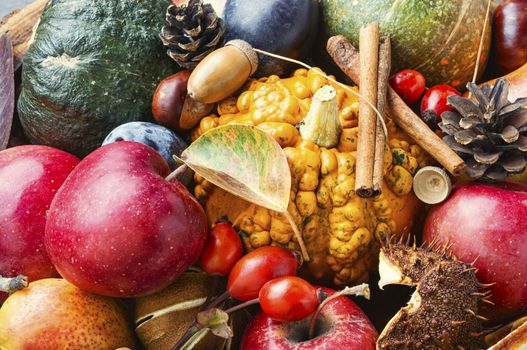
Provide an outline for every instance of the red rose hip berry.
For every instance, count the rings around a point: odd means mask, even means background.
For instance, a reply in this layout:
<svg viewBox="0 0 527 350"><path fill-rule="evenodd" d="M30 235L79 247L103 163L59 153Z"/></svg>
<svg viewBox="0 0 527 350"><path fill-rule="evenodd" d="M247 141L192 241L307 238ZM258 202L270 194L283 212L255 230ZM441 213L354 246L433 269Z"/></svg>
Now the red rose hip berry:
<svg viewBox="0 0 527 350"><path fill-rule="evenodd" d="M417 102L423 94L425 89L425 79L422 74L415 70L407 69L396 73L391 77L389 81L390 85L400 97L404 100L407 105L411 105Z"/></svg>
<svg viewBox="0 0 527 350"><path fill-rule="evenodd" d="M461 96L460 92L454 88L450 86L446 85L438 85L430 88L425 94L421 102L421 115L427 111L432 110L440 117L443 112L448 111L456 111L448 105L448 97L452 95L456 95Z"/></svg>
<svg viewBox="0 0 527 350"><path fill-rule="evenodd" d="M260 289L259 296L259 300L261 308L268 316L274 320L284 322L289 322L301 320L313 313L317 308L319 304L317 289L305 280L295 276L286 276L274 279L268 282Z"/></svg>
<svg viewBox="0 0 527 350"><path fill-rule="evenodd" d="M212 229L207 238L204 249L201 254L200 259L200 264L204 271L211 275L216 274L224 276L227 276L236 262L242 257L243 249L241 240L229 221L226 219L220 219Z"/></svg>
<svg viewBox="0 0 527 350"><path fill-rule="evenodd" d="M230 273L228 279L227 290L232 297L241 301L246 301L257 298L260 290L264 284L273 279L284 276L291 276L295 275L298 265L297 258L293 252L277 247L271 246L267 246L256 249L243 257L235 264Z"/></svg>

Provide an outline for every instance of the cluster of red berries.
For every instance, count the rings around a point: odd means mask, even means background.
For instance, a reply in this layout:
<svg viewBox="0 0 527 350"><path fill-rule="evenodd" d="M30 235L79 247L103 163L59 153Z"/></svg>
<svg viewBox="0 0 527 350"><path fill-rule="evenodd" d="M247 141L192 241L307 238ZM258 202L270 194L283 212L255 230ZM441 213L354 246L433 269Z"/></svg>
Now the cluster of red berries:
<svg viewBox="0 0 527 350"><path fill-rule="evenodd" d="M227 291L232 298L245 302L257 298L263 311L274 320L285 322L295 321L306 318L314 312L319 305L318 289L303 279L295 276L299 265L299 259L295 253L278 247L268 246L256 249L242 257L243 250L241 239L232 226L227 220L220 220L213 228L209 234L205 247L200 258L200 264L204 271L211 275L217 274L228 277L227 286Z"/></svg>
<svg viewBox="0 0 527 350"><path fill-rule="evenodd" d="M441 114L446 111L455 111L448 104L448 97L452 95L462 95L456 89L448 85L436 85L426 90L425 79L422 74L415 70L407 69L396 73L389 80L390 85L399 96L410 106L415 105L421 98L420 110L423 120L429 124L433 129L440 120Z"/></svg>

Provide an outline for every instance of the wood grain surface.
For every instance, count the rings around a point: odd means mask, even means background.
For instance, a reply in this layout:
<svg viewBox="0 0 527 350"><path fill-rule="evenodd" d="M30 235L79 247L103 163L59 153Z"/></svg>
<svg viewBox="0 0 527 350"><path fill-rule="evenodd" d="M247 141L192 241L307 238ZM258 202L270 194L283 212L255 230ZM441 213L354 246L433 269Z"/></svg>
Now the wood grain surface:
<svg viewBox="0 0 527 350"><path fill-rule="evenodd" d="M1 0L0 3L0 18L4 17L5 16L13 11L17 9L19 9L33 1L31 0Z"/></svg>

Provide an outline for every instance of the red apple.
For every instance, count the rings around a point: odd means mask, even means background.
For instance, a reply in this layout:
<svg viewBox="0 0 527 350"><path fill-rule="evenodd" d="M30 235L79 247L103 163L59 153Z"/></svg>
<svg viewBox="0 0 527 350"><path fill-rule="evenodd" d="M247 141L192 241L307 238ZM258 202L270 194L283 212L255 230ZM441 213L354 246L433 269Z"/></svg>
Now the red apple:
<svg viewBox="0 0 527 350"><path fill-rule="evenodd" d="M492 321L499 321L527 310L527 235L527 186L518 184L504 183L494 184L461 184L455 187L449 198L443 203L433 206L426 220L424 231L424 241L429 242L436 240L442 244L451 244L450 250L460 261L471 262L477 259L474 265L479 269L477 276L481 283L496 283L491 288L493 301L496 305L485 312L487 317L492 317Z"/></svg>
<svg viewBox="0 0 527 350"><path fill-rule="evenodd" d="M367 317L353 301L346 297L340 297L331 301L322 309L317 326L316 336L312 339L308 339L309 318L297 322L285 323L273 320L261 311L249 324L244 335L241 346L241 350L360 350L374 350L376 346L377 332ZM330 295L336 292L328 288L322 288L323 291Z"/></svg>
<svg viewBox="0 0 527 350"><path fill-rule="evenodd" d="M75 156L60 150L45 146L27 145L11 148L0 152L0 275L11 276L23 274L34 280L58 276L56 271L48 257L44 245L44 232L46 220L46 214L56 193L69 174L79 161Z"/></svg>
<svg viewBox="0 0 527 350"><path fill-rule="evenodd" d="M45 243L52 262L63 277L81 289L103 295L119 297L131 297L149 294L162 289L170 284L197 259L203 247L207 232L207 220L203 209L182 184L176 181L169 183L165 179L169 172L169 168L165 160L153 149L140 143L123 141L103 146L86 157L71 174L57 194L51 206L46 227Z"/></svg>

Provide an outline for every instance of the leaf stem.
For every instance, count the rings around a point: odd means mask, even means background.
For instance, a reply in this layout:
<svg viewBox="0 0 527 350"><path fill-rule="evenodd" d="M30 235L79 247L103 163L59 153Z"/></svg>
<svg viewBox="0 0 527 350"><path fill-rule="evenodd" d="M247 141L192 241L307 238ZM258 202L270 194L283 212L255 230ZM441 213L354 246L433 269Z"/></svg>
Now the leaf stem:
<svg viewBox="0 0 527 350"><path fill-rule="evenodd" d="M210 309L216 307L220 304L226 300L230 297L230 293L227 291L226 291L211 301L211 303L206 306L206 309Z"/></svg>
<svg viewBox="0 0 527 350"><path fill-rule="evenodd" d="M224 311L228 314L232 313L239 310L252 305L257 304L259 303L259 299L257 298L250 300L239 304L232 307Z"/></svg>
<svg viewBox="0 0 527 350"><path fill-rule="evenodd" d="M484 45L485 31L486 33L487 24L489 21L490 10L492 1L488 0L486 11L486 13L484 23L481 35L477 54L475 67L472 80L472 83L476 83L477 76L479 68L483 45ZM472 94L469 90L469 94L468 97L471 98Z"/></svg>
<svg viewBox="0 0 527 350"><path fill-rule="evenodd" d="M289 222L291 226L292 227L296 238L300 247L302 255L304 261L309 261L310 259L301 233L293 218L287 209L286 209L284 213L283 213Z"/></svg>
<svg viewBox="0 0 527 350"><path fill-rule="evenodd" d="M170 182L174 180L175 179L179 179L189 168L186 164L182 164L165 178L166 181Z"/></svg>
<svg viewBox="0 0 527 350"><path fill-rule="evenodd" d="M191 337L201 329L201 327L198 323L197 321L194 321L172 349L173 350L180 350Z"/></svg>
<svg viewBox="0 0 527 350"><path fill-rule="evenodd" d="M351 287L347 287L342 290L335 293L327 298L321 302L319 306L313 315L310 322L309 333L309 339L313 339L315 334L316 322L321 312L326 305L331 301L342 296L349 295L362 296L369 300L370 296L370 290L368 284L364 283L357 286Z"/></svg>

